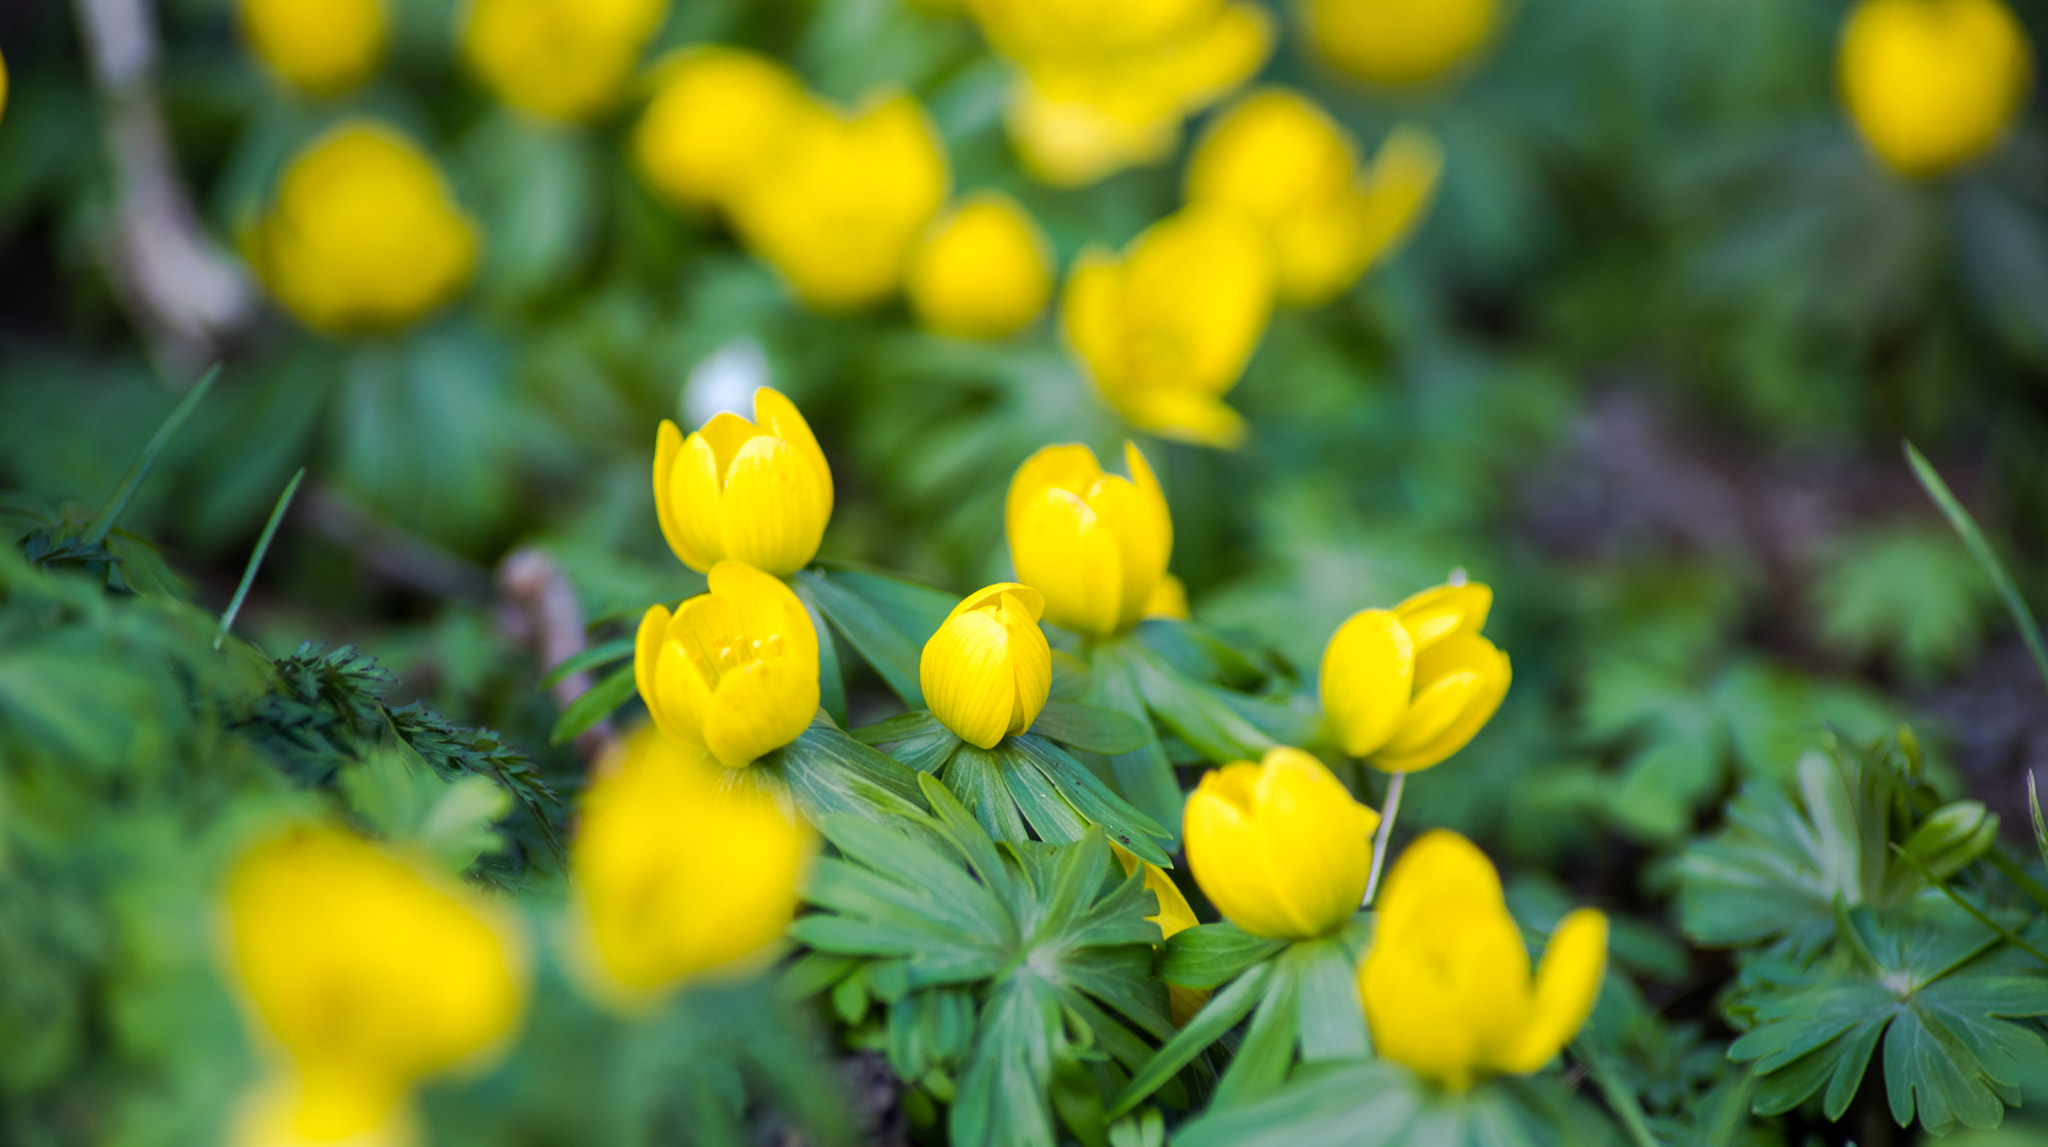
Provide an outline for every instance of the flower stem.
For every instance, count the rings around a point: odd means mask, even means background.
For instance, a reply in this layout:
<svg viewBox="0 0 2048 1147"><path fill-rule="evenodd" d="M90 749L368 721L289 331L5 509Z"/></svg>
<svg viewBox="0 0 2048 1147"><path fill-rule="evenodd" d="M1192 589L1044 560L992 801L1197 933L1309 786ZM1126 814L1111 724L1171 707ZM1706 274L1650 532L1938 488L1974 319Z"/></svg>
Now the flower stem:
<svg viewBox="0 0 2048 1147"><path fill-rule="evenodd" d="M1396 820L1405 783L1406 773L1397 772L1392 774L1374 843L1370 872L1362 906L1367 908L1372 904L1382 870L1393 827Z"/></svg>

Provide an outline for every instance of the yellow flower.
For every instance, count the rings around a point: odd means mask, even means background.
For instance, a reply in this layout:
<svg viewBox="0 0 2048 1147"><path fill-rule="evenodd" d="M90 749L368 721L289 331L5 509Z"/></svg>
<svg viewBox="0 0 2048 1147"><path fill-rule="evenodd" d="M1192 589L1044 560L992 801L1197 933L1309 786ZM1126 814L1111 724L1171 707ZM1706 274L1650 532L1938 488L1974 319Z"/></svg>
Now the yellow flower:
<svg viewBox="0 0 2048 1147"><path fill-rule="evenodd" d="M1143 616L1187 620L1190 615L1185 586L1176 576L1168 573L1163 575L1144 607Z"/></svg>
<svg viewBox="0 0 2048 1147"><path fill-rule="evenodd" d="M1146 919L1160 928L1163 940L1169 940L1175 935L1200 923L1183 894L1164 869L1141 860L1118 844L1111 842L1113 853L1127 876L1143 867L1145 887L1157 897L1159 912ZM1169 1012L1172 1022L1177 1026L1183 1025L1199 1011L1211 995L1211 991L1168 984Z"/></svg>
<svg viewBox="0 0 2048 1147"><path fill-rule="evenodd" d="M0 117L4 117L8 91L8 75L4 57L0 55Z"/></svg>
<svg viewBox="0 0 2048 1147"><path fill-rule="evenodd" d="M638 166L649 186L671 203L686 208L729 205L753 183L791 123L805 111L807 97L796 77L776 60L743 49L713 46L685 50L659 69L655 94L635 129L632 144Z"/></svg>
<svg viewBox="0 0 2048 1147"><path fill-rule="evenodd" d="M1306 22L1310 40L1323 58L1342 71L1372 83L1390 87L1424 86L1465 65L1487 43L1500 19L1498 0L1306 0Z"/></svg>
<svg viewBox="0 0 2048 1147"><path fill-rule="evenodd" d="M1051 254L1045 237L1029 214L1009 197L998 192L980 192L970 196L933 226L912 260L907 283L910 304L924 327L938 333L966 338L992 339L1010 335L1032 323L1043 312L1052 288Z"/></svg>
<svg viewBox="0 0 2048 1147"><path fill-rule="evenodd" d="M655 500L662 533L679 559L696 571L707 572L721 560L733 559L782 577L804 567L815 555L833 507L833 485L828 463L804 419L788 398L765 386L755 392L755 422L723 411L686 439L672 421L664 420L659 428L653 476Z"/></svg>
<svg viewBox="0 0 2048 1147"><path fill-rule="evenodd" d="M726 767L742 767L799 737L817 712L820 697L818 640L808 614L798 597L778 578L735 560L724 560L710 568L709 592L684 601L673 614L657 604L644 615L636 640L636 679L640 695L663 733L683 747L705 751Z"/></svg>
<svg viewBox="0 0 2048 1147"><path fill-rule="evenodd" d="M1905 176L1936 176L1980 156L2000 140L2020 110L2031 78L2032 54L2022 26L2000 0L1864 0L1853 9L1841 37L1838 65L1843 98L1865 143L1887 164Z"/></svg>
<svg viewBox="0 0 2048 1147"><path fill-rule="evenodd" d="M1391 132L1370 169L1360 173L1355 144L1339 125L1306 98L1285 88L1267 88L1251 94L1222 115L1191 157L1187 179L1188 201L1238 210L1257 222L1273 246L1280 301L1307 306L1333 298L1402 242L1421 220L1433 197L1442 157L1433 137L1414 127Z"/></svg>
<svg viewBox="0 0 2048 1147"><path fill-rule="evenodd" d="M1320 688L1323 707L1345 752L1389 773L1413 772L1435 765L1461 749L1493 715L1507 691L1512 676L1508 657L1480 634L1493 596L1489 587L1476 584L1441 586L1416 595L1392 610L1365 610L1348 619L1334 634L1323 656Z"/></svg>
<svg viewBox="0 0 2048 1147"><path fill-rule="evenodd" d="M1211 446L1235 447L1246 433L1242 417L1220 400L1238 381L1269 320L1274 296L1273 266L1267 245L1254 226L1235 212L1191 207L1152 226L1132 242L1118 258L1096 248L1082 252L1068 280L1061 310L1067 338L1106 402L1136 426L1169 437Z"/></svg>
<svg viewBox="0 0 2048 1147"><path fill-rule="evenodd" d="M399 133L371 120L349 120L326 133L292 159L280 181L274 206L250 231L248 247L252 263L273 296L309 327L334 335L404 327L454 298L468 282L478 253L475 224L459 209L431 158Z"/></svg>
<svg viewBox="0 0 2048 1147"><path fill-rule="evenodd" d="M1555 929L1533 981L1521 932L1505 907L1499 878L1488 859L1464 837L1439 829L1418 839L1393 867L1379 901L1374 940L1358 972L1361 1002L1377 1052L1451 1088L1464 1089L1487 1073L1531 1073L1546 1065L1577 1032L1593 1009L1605 967L1607 920L1598 910L1576 910Z"/></svg>
<svg viewBox="0 0 2048 1147"><path fill-rule="evenodd" d="M757 786L730 783L717 765L665 738L652 726L639 729L607 762L585 796L570 859L578 930L575 961L594 995L630 1011L691 978L752 970L785 932L796 910L798 891L815 849L807 824Z"/></svg>
<svg viewBox="0 0 2048 1147"><path fill-rule="evenodd" d="M1322 762L1296 748L1269 749L1260 765L1242 761L1205 773L1183 811L1187 863L1198 884L1223 916L1248 933L1271 938L1304 939L1328 934L1349 920L1362 904L1371 865L1371 838L1381 819L1375 811L1357 802Z"/></svg>
<svg viewBox="0 0 2048 1147"><path fill-rule="evenodd" d="M795 118L756 180L729 205L740 233L752 250L775 266L807 304L825 310L849 310L876 303L899 289L914 247L946 200L951 179L943 144L918 101L899 92L872 100L864 109L850 114L814 103Z"/></svg>
<svg viewBox="0 0 2048 1147"><path fill-rule="evenodd" d="M374 72L383 51L388 28L383 0L240 0L238 7L241 29L252 50L287 82L313 95L334 95L358 86Z"/></svg>
<svg viewBox="0 0 2048 1147"><path fill-rule="evenodd" d="M1125 442L1125 459L1130 479L1103 473L1092 451L1077 443L1041 448L1018 469L1008 490L1005 519L1007 538L1020 581L1044 595L1044 619L1081 634L1104 637L1130 627L1142 617L1164 575L1172 544L1172 523L1160 485L1135 443Z"/></svg>
<svg viewBox="0 0 2048 1147"><path fill-rule="evenodd" d="M470 0L459 32L464 58L504 104L551 120L574 121L587 119L610 108L632 73L645 46L667 16L668 0Z"/></svg>
<svg viewBox="0 0 2048 1147"><path fill-rule="evenodd" d="M999 582L963 598L924 647L920 667L921 687L931 712L960 738L985 749L995 747L1005 736L1028 731L1047 701L1050 685L1050 648L1037 622L1044 609L1043 595L1026 585Z"/></svg>
<svg viewBox="0 0 2048 1147"><path fill-rule="evenodd" d="M1052 55L1101 54L1138 50L1190 33L1212 23L1224 6L1224 0L1130 0L1126 3L1104 4L1096 0L966 0L966 5L997 52L1013 59L1030 60Z"/></svg>

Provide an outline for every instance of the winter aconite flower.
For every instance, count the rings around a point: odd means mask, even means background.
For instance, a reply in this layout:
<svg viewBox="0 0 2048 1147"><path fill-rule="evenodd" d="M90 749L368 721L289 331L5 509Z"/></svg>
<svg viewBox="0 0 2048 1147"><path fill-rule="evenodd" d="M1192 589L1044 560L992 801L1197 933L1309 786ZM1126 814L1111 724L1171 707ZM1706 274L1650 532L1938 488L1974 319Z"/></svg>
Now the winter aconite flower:
<svg viewBox="0 0 2048 1147"><path fill-rule="evenodd" d="M742 767L799 737L817 712L820 698L818 639L807 611L791 589L777 578L738 561L725 560L709 569L709 592L682 602L673 614L658 604L645 613L636 639L635 674L639 692L660 731L683 748L703 751L728 768Z"/></svg>
<svg viewBox="0 0 2048 1147"><path fill-rule="evenodd" d="M1596 1001L1605 966L1607 921L1597 910L1579 910L1568 915L1554 931L1534 978L1519 928L1505 906L1499 877L1486 857L1464 837L1438 829L1419 838L1394 865L1379 901L1375 935L1358 975L1362 1005L1377 1052L1449 1087L1462 1090L1489 1073L1532 1073L1552 1059L1583 1025Z"/></svg>
<svg viewBox="0 0 2048 1147"><path fill-rule="evenodd" d="M828 463L804 419L786 397L766 386L755 391L755 421L723 411L686 439L672 421L664 420L659 429L653 475L655 501L662 533L679 559L692 568L705 573L721 560L732 559L781 576L806 566L816 552L833 507L833 485Z"/></svg>
<svg viewBox="0 0 2048 1147"><path fill-rule="evenodd" d="M1092 451L1079 444L1048 446L1038 451L1018 469L1008 490L1005 520L1011 555L1020 581L1044 595L1044 619L1076 632L1102 638L1119 632L1140 621L1164 575L1172 546L1172 525L1164 495L1148 463L1133 443L1125 442L1125 457L1130 479L1103 473Z"/></svg>
<svg viewBox="0 0 2048 1147"><path fill-rule="evenodd" d="M459 209L432 158L399 133L372 120L345 120L299 153L281 176L274 204L247 236L250 260L272 295L309 327L332 335L387 330L410 324L455 297L468 281L476 262L478 242L475 224Z"/></svg>
<svg viewBox="0 0 2048 1147"><path fill-rule="evenodd" d="M238 7L241 29L251 49L285 81L313 95L334 95L358 86L375 72L387 38L386 0L240 0Z"/></svg>
<svg viewBox="0 0 2048 1147"><path fill-rule="evenodd" d="M241 1147L320 1143L409 1142L412 1090L424 1078L476 1060L509 1038L524 1006L526 955L519 937L501 913L466 889L358 838L327 828L300 828L258 843L234 866L225 893L228 955L252 1029L277 1055L279 1069L245 1104L230 1140Z"/></svg>
<svg viewBox="0 0 2048 1147"><path fill-rule="evenodd" d="M961 739L985 749L994 747L1006 736L1028 730L1046 704L1051 682L1050 648L1037 623L1045 604L1040 592L1022 584L1002 583L982 589L960 601L923 649L920 668L921 688L932 713Z"/></svg>
<svg viewBox="0 0 2048 1147"><path fill-rule="evenodd" d="M1500 17L1498 0L1306 0L1306 22L1311 41L1321 56L1338 69L1363 80L1387 87L1411 87L1429 84L1453 73L1477 54L1493 34Z"/></svg>
<svg viewBox="0 0 2048 1147"><path fill-rule="evenodd" d="M606 110L614 103L637 64L641 53L666 16L669 0L469 0L459 34L465 59L501 102L552 121L581 121Z"/></svg>
<svg viewBox="0 0 2048 1147"><path fill-rule="evenodd" d="M922 326L937 333L966 338L991 339L1009 335L1031 324L1044 310L1052 289L1051 251L1045 237L1028 213L1011 198L996 192L980 192L967 197L933 226L912 259L907 284L909 301Z"/></svg>
<svg viewBox="0 0 2048 1147"><path fill-rule="evenodd" d="M797 78L777 60L742 49L714 46L689 49L660 65L655 93L633 133L633 154L648 185L669 202L683 208L728 207L753 185L789 126L808 109L808 97Z"/></svg>
<svg viewBox="0 0 2048 1147"><path fill-rule="evenodd" d="M2023 28L2001 0L1862 0L1851 13L1841 37L1838 66L1843 98L1865 143L1888 165L1906 176L1929 177L1949 171L1987 152L1999 141L2019 111L2030 81L2033 58Z"/></svg>
<svg viewBox="0 0 2048 1147"><path fill-rule="evenodd" d="M1321 761L1296 748L1269 749L1261 763L1236 762L1205 774L1184 808L1184 838L1188 865L1202 890L1229 921L1249 933L1272 938L1302 939L1326 935L1351 918L1362 902L1371 869L1371 838L1381 819L1375 811L1357 802Z"/></svg>
<svg viewBox="0 0 2048 1147"><path fill-rule="evenodd" d="M1246 434L1243 418L1220 400L1238 381L1270 318L1274 297L1273 261L1263 235L1239 212L1192 207L1147 228L1118 257L1096 248L1082 252L1068 280L1061 308L1065 334L1104 400L1137 427L1168 437L1210 446L1234 447Z"/></svg>
<svg viewBox="0 0 2048 1147"><path fill-rule="evenodd" d="M1461 749L1492 716L1507 692L1511 675L1508 657L1480 634L1493 596L1489 587L1477 584L1443 586L1415 595L1392 610L1364 610L1344 622L1333 636L1323 656L1320 688L1323 707L1344 751L1386 772L1403 773L1429 768Z"/></svg>
<svg viewBox="0 0 2048 1147"><path fill-rule="evenodd" d="M1256 222L1272 242L1279 300L1296 305L1321 303L1341 292L1406 239L1426 212L1434 195L1442 156L1432 137L1416 128L1402 128L1389 135L1372 164L1361 172L1355 144L1339 125L1306 98L1286 88L1269 88L1253 93L1224 113L1191 157L1187 179L1188 201L1238 210Z"/></svg>

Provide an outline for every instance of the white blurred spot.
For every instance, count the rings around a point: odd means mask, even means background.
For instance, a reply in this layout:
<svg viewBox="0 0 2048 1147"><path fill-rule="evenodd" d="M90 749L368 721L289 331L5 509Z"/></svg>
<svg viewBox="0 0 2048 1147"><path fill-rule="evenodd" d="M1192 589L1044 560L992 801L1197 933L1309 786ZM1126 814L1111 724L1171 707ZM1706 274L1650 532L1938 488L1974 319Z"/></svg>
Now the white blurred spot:
<svg viewBox="0 0 2048 1147"><path fill-rule="evenodd" d="M757 389L771 383L769 362L762 344L750 336L740 336L729 341L699 363L688 375L682 394L683 412L692 426L701 426L720 413L730 412L751 420L753 416L753 395Z"/></svg>

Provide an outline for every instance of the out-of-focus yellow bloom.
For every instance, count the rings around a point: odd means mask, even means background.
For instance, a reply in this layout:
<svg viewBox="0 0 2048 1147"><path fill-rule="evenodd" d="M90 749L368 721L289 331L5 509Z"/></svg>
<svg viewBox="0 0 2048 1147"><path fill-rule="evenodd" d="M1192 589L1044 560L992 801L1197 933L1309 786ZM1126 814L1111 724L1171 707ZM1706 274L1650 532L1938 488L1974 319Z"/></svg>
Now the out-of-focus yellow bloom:
<svg viewBox="0 0 2048 1147"><path fill-rule="evenodd" d="M691 978L749 970L765 956L787 928L797 907L798 890L816 846L807 824L758 786L729 783L718 767L694 750L676 745L651 726L636 731L613 756L585 797L570 862L578 927L576 959L591 991L609 1003L631 1011Z"/></svg>
<svg viewBox="0 0 2048 1147"><path fill-rule="evenodd" d="M2032 53L2021 25L2001 0L1862 0L1850 14L1840 41L1838 68L1843 97L1865 142L1885 163L1906 176L1937 176L1985 153L2001 139L2022 105L2032 74Z"/></svg>
<svg viewBox="0 0 2048 1147"><path fill-rule="evenodd" d="M1392 88L1427 85L1462 67L1488 42L1499 20L1499 0L1306 0L1306 20L1310 39L1320 54L1338 69L1369 82Z"/></svg>
<svg viewBox="0 0 2048 1147"><path fill-rule="evenodd" d="M1007 736L1028 730L1046 703L1051 681L1050 648L1037 623L1045 604L1041 594L1027 585L999 582L962 599L924 647L920 668L921 687L932 714L963 740L988 750Z"/></svg>
<svg viewBox="0 0 2048 1147"><path fill-rule="evenodd" d="M314 95L333 95L357 86L373 73L383 52L388 28L383 0L240 0L238 7L241 29L252 50L287 82Z"/></svg>
<svg viewBox="0 0 2048 1147"><path fill-rule="evenodd" d="M1417 594L1392 610L1366 610L1352 616L1335 632L1323 656L1320 689L1324 710L1345 752L1389 773L1413 772L1435 765L1461 749L1493 715L1508 690L1511 674L1508 657L1480 634L1493 597L1490 588L1476 583L1442 586Z"/></svg>
<svg viewBox="0 0 2048 1147"><path fill-rule="evenodd" d="M1379 813L1359 803L1318 759L1298 749L1281 747L1268 750L1261 763L1235 762L1205 774L1184 808L1184 839L1188 864L1198 884L1225 918L1249 933L1272 938L1303 939L1328 934L1350 919L1362 902L1371 868L1371 838L1380 823Z"/></svg>
<svg viewBox="0 0 2048 1147"><path fill-rule="evenodd" d="M1189 202L1239 210L1265 230L1275 254L1277 289L1281 302L1308 306L1334 297L1402 242L1420 221L1433 197L1441 165L1441 150L1426 132L1407 126L1388 135L1371 167L1360 173L1355 144L1339 125L1302 95L1279 87L1255 92L1224 113L1193 154L1186 179Z"/></svg>
<svg viewBox="0 0 2048 1147"><path fill-rule="evenodd" d="M280 1054L284 1070L248 1104L234 1132L237 1144L405 1142L411 1132L410 1093L419 1080L483 1057L511 1035L524 1009L526 957L522 939L502 914L462 887L343 832L322 828L300 828L258 843L236 864L226 887L227 949L250 1023Z"/></svg>
<svg viewBox="0 0 2048 1147"><path fill-rule="evenodd" d="M294 156L281 178L274 205L248 234L248 255L269 292L308 326L333 335L388 330L413 322L452 299L467 283L475 265L478 245L476 226L459 208L431 157L398 132L373 120L346 120Z"/></svg>
<svg viewBox="0 0 2048 1147"><path fill-rule="evenodd" d="M1130 479L1104 473L1090 448L1077 444L1049 446L1038 451L1017 470L1007 494L1005 522L1008 541L1019 580L1044 595L1044 619L1081 634L1110 637L1140 620L1165 574L1172 547L1172 524L1161 486L1134 442L1125 442L1125 458Z"/></svg>
<svg viewBox="0 0 2048 1147"><path fill-rule="evenodd" d="M0 55L0 117L4 117L7 100L8 88L8 75L4 57Z"/></svg>
<svg viewBox="0 0 2048 1147"><path fill-rule="evenodd" d="M466 60L504 104L551 120L582 121L610 108L632 73L641 53L666 16L668 0L469 0L459 34Z"/></svg>
<svg viewBox="0 0 2048 1147"><path fill-rule="evenodd" d="M1377 1052L1451 1088L1463 1089L1488 1073L1533 1073L1554 1057L1586 1021L1597 998L1606 960L1607 921L1599 911L1579 909L1566 917L1553 933L1532 983L1528 951L1504 902L1499 878L1489 860L1465 838L1441 829L1420 837L1394 865L1380 899L1373 943L1358 971L1362 1006Z"/></svg>
<svg viewBox="0 0 2048 1147"><path fill-rule="evenodd" d="M661 530L676 556L692 569L705 573L722 560L733 559L782 577L807 565L816 552L833 507L833 484L828 464L805 420L785 395L764 386L755 392L755 422L724 411L686 438L672 421L664 420L659 428L652 482Z"/></svg>
<svg viewBox="0 0 2048 1147"><path fill-rule="evenodd" d="M1111 842L1113 852L1127 876L1143 867L1145 887L1156 895L1160 912L1146 919L1160 928L1163 940L1169 940L1175 935L1200 923L1185 897L1164 869L1141 860L1118 844ZM1211 991L1168 984L1169 1012L1172 1022L1177 1026L1183 1025L1199 1011L1211 995Z"/></svg>
<svg viewBox="0 0 2048 1147"><path fill-rule="evenodd" d="M967 338L998 339L1026 327L1043 312L1052 289L1051 253L1046 239L1031 216L1010 197L993 191L972 194L931 228L912 260L907 283L909 300L922 325L937 333Z"/></svg>
<svg viewBox="0 0 2048 1147"><path fill-rule="evenodd" d="M663 64L657 72L657 89L633 134L634 156L650 188L680 208L726 207L751 186L771 157L790 124L806 110L808 98L797 78L778 61L747 50L719 46L688 49Z"/></svg>
<svg viewBox="0 0 2048 1147"><path fill-rule="evenodd" d="M1067 337L1105 401L1136 426L1167 437L1228 449L1240 443L1246 431L1242 417L1220 400L1238 381L1270 318L1274 297L1273 261L1264 238L1242 214L1192 206L1155 224L1131 242L1119 258L1097 248L1082 252L1068 280L1061 310Z"/></svg>
<svg viewBox="0 0 2048 1147"><path fill-rule="evenodd" d="M777 268L807 304L823 309L844 310L869 305L887 297L900 286L914 247L946 200L951 179L943 144L920 104L906 93L882 96L853 114L813 103L793 121L756 180L730 206L739 230L751 248Z"/></svg>
<svg viewBox="0 0 2048 1147"><path fill-rule="evenodd" d="M723 560L709 570L709 592L684 601L673 614L658 604L646 612L636 637L636 681L640 695L661 731L684 748L703 750L727 767L740 768L799 737L817 712L820 696L818 638L803 604L780 579L735 560Z"/></svg>
<svg viewBox="0 0 2048 1147"><path fill-rule="evenodd" d="M1144 607L1143 616L1148 617L1159 617L1186 621L1190 615L1185 586L1175 575L1168 573L1163 575Z"/></svg>
<svg viewBox="0 0 2048 1147"><path fill-rule="evenodd" d="M1225 6L1224 0L1131 0L1127 3L1103 4L1093 0L966 0L966 5L997 52L1012 59L1029 60L1086 53L1105 54L1142 50L1201 29L1214 21Z"/></svg>

